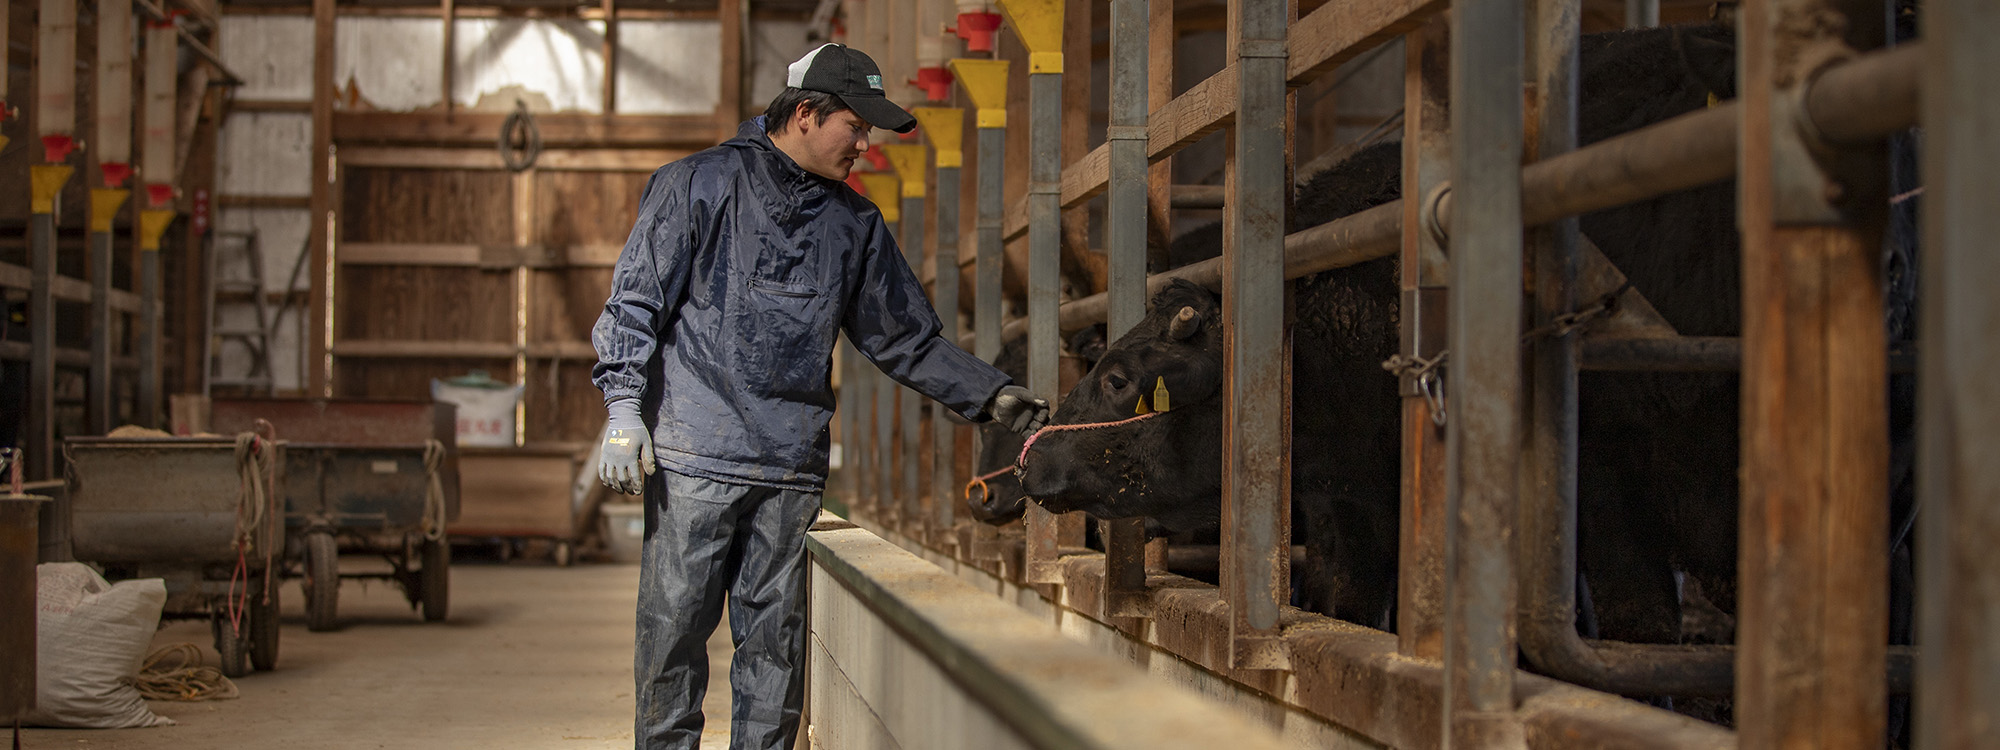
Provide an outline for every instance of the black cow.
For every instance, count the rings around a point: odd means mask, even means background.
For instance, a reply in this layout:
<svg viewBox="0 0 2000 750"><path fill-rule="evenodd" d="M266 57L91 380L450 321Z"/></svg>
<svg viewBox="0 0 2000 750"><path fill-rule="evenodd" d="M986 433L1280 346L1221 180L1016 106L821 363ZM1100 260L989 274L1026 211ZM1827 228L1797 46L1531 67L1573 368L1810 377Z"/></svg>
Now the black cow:
<svg viewBox="0 0 2000 750"><path fill-rule="evenodd" d="M1026 438L1003 427L989 423L980 426L980 447L974 466L974 481L968 481L968 493L965 498L965 508L973 519L995 526L1004 525L1020 518L1025 510L1026 497L1011 469L1020 453ZM1094 365L1106 349L1105 326L1097 325L1078 331L1068 342L1069 351L1061 365L1065 382L1071 382ZM1027 354L1025 337L1005 343L993 364L1019 383L1027 383Z"/></svg>
<svg viewBox="0 0 2000 750"><path fill-rule="evenodd" d="M1580 378L1580 562L1596 607L1595 637L1641 642L1678 642L1681 635L1681 597L1675 571L1683 571L1724 612L1735 611L1739 378L1730 373L1590 373ZM1301 606L1365 624L1383 625L1393 601L1397 541L1400 415L1394 381L1379 364L1397 351L1396 266L1386 258L1297 281L1293 374L1293 520L1308 549L1298 584ZM1048 433L1038 439L1021 472L1027 492L1054 511L1082 510L1106 518L1144 516L1164 531L1186 531L1216 527L1220 476L1222 355L1218 297L1204 288L1178 283L1155 297L1147 320L1118 341L1064 402L1052 421L1058 424L1106 423L1132 416L1139 398L1164 381L1173 411L1124 427ZM1581 228L1684 335L1731 336L1740 333L1740 260L1732 184L1719 184L1585 216ZM1627 31L1587 36L1580 45L1580 139L1585 145L1734 96L1734 43L1730 28L1711 25ZM1294 231L1400 197L1400 161L1394 143L1363 151L1311 181L1298 195ZM1891 340L1905 333L1913 304L1907 243L1889 243ZM1907 445L1907 387L1891 388L1898 445ZM1219 231L1187 238L1218 248ZM1907 461L1897 460L1897 477L1907 477Z"/></svg>

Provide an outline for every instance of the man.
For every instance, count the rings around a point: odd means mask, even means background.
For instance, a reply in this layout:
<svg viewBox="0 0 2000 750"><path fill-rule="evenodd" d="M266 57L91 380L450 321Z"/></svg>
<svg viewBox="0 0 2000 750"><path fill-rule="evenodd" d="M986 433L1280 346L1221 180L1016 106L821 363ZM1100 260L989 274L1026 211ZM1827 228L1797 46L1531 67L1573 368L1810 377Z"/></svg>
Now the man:
<svg viewBox="0 0 2000 750"><path fill-rule="evenodd" d="M875 127L909 133L915 119L883 96L879 69L865 53L828 43L788 67L788 86L761 117L741 125L736 138L657 170L644 190L639 216L614 270L613 289L592 335L600 360L593 373L610 413L599 478L611 488L645 497L646 512L635 663L638 747L695 750L703 723L701 705L708 674L705 642L718 623L726 590L733 638L731 748L790 749L803 704L805 533L818 510L828 465L832 349L840 332L885 373L973 421L993 420L1027 433L1046 421L1047 405L1005 375L939 336L941 326L875 206L842 183Z"/></svg>

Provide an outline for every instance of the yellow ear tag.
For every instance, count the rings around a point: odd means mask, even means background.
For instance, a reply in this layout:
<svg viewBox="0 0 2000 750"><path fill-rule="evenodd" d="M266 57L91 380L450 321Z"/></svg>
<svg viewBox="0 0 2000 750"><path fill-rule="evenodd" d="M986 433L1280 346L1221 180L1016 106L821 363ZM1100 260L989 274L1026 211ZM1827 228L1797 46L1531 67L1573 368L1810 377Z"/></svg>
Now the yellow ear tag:
<svg viewBox="0 0 2000 750"><path fill-rule="evenodd" d="M1135 414L1140 415L1144 415L1150 413L1146 397L1143 394L1137 401L1135 408Z"/></svg>
<svg viewBox="0 0 2000 750"><path fill-rule="evenodd" d="M1707 96L1707 107L1712 108L1718 105L1719 100L1716 94L1710 91Z"/></svg>
<svg viewBox="0 0 2000 750"><path fill-rule="evenodd" d="M1170 410L1169 393L1163 376L1157 379L1156 386L1153 396L1153 401L1157 411L1162 412L1166 412Z"/></svg>

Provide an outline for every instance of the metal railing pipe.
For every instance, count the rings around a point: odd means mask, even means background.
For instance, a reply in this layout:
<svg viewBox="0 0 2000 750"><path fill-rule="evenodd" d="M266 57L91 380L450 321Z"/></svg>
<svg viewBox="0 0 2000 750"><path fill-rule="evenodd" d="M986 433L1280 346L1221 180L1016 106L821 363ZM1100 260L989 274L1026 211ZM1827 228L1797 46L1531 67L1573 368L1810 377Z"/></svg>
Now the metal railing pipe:
<svg viewBox="0 0 2000 750"><path fill-rule="evenodd" d="M1466 190L1458 212L1449 218L1452 232L1448 342L1452 357L1448 391L1444 646L1445 748L1521 747L1526 743L1514 713L1516 585L1514 533L1518 518L1522 415L1520 330L1523 245L1521 227L1522 74L1523 0L1460 0L1452 8L1450 45L1451 177Z"/></svg>
<svg viewBox="0 0 2000 750"><path fill-rule="evenodd" d="M1060 214L1062 73L1030 72L1029 79L1030 110L1028 211L1030 219L1029 242L1029 289L1027 297L1028 353L1028 387L1054 406L1059 397L1059 357L1061 338L1057 317L1062 281L1060 263ZM1024 519L1027 530L1026 581L1033 583L1060 583L1062 573L1056 563L1060 554L1056 516L1037 504L1027 504Z"/></svg>
<svg viewBox="0 0 2000 750"><path fill-rule="evenodd" d="M918 533L925 517L921 499L924 494L920 482L920 457L924 449L921 438L922 421L927 399L912 389L897 386L902 440L899 458L901 479L901 528L908 534ZM907 182L903 186L898 234L906 262L914 272L922 267L924 250L924 190L911 190ZM916 187L922 188L922 176L916 176Z"/></svg>
<svg viewBox="0 0 2000 750"><path fill-rule="evenodd" d="M934 303L942 324L941 335L948 341L958 341L960 281L957 271L958 239L961 187L961 167L939 165L936 169L936 234ZM956 439L959 428L941 407L934 407L933 507L929 516L933 529L940 534L952 529L956 517L955 509L959 491L956 469Z"/></svg>
<svg viewBox="0 0 2000 750"><path fill-rule="evenodd" d="M1146 301L1148 194L1147 172L1148 12L1146 0L1111 0L1110 124L1107 133L1110 148L1109 180L1105 231L1108 260L1106 341L1115 341L1144 318ZM1140 596L1146 586L1143 520L1137 519L1104 521L1103 534L1106 553L1105 611L1112 615L1145 615Z"/></svg>
<svg viewBox="0 0 2000 750"><path fill-rule="evenodd" d="M1529 226L1628 204L1732 178L1735 172L1737 103L1727 101L1525 166L1522 171L1522 221ZM1844 140L1880 138L1916 124L1915 109L1893 110L1906 96L1888 94L1896 87L1916 87L1916 69L1905 56L1922 55L1923 41L1857 57L1820 75L1806 94L1807 108L1821 134L1837 133ZM1285 237L1287 279L1376 259L1395 252L1399 243L1401 201L1380 205ZM1221 260L1211 259L1148 277L1149 292L1156 292L1178 277L1215 289L1221 285ZM1093 295L1063 305L1060 327L1071 330L1105 321L1106 296ZM1441 233L1449 221L1453 200L1449 184L1425 199L1430 230ZM1002 329L1001 339L1010 340L1026 334L1025 322L1017 321Z"/></svg>

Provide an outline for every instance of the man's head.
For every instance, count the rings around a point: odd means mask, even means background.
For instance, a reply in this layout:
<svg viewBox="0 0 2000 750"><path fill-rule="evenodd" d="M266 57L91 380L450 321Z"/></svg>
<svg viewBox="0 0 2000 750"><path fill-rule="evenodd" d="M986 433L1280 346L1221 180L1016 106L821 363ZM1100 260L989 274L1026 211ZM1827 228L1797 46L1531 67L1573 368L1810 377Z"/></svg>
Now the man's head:
<svg viewBox="0 0 2000 750"><path fill-rule="evenodd" d="M788 68L787 88L767 108L764 125L773 143L807 171L833 180L845 180L855 159L868 148L867 137L874 126L905 133L915 127L914 117L884 97L880 70L867 55L842 45L825 44L804 56Z"/></svg>

